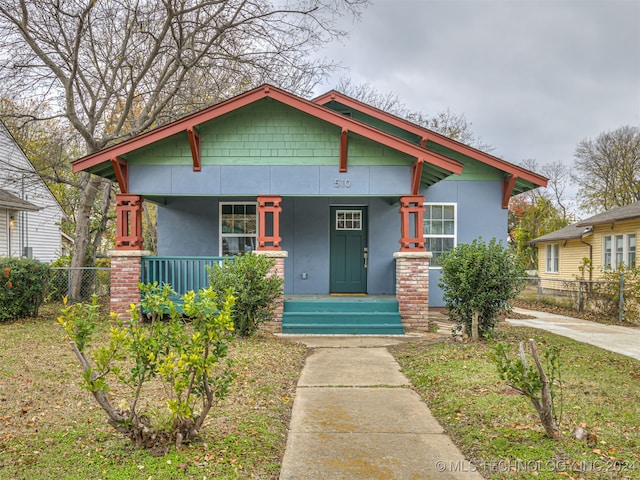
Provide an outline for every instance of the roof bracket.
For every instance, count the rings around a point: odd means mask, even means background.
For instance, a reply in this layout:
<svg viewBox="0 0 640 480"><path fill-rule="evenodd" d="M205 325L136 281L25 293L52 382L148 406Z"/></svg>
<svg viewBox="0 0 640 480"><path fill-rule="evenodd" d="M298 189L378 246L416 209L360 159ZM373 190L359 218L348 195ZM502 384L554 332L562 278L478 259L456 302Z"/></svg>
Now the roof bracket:
<svg viewBox="0 0 640 480"><path fill-rule="evenodd" d="M120 189L121 194L128 194L128 183L129 179L128 172L128 164L125 160L120 157L116 156L110 160L113 169L115 173L116 179Z"/></svg>
<svg viewBox="0 0 640 480"><path fill-rule="evenodd" d="M513 192L518 176L516 175L509 175L503 179L502 204L502 208L504 209L508 208L509 201Z"/></svg>
<svg viewBox="0 0 640 480"><path fill-rule="evenodd" d="M343 128L341 133L340 142L340 163L339 172L347 172L347 157L348 135L348 130L345 128Z"/></svg>
<svg viewBox="0 0 640 480"><path fill-rule="evenodd" d="M418 195L419 193L420 186L423 168L423 165L425 161L424 159L418 159L412 164L411 171L411 195Z"/></svg>
<svg viewBox="0 0 640 480"><path fill-rule="evenodd" d="M197 172L201 171L201 142L199 133L196 131L195 127L191 126L192 127L187 127L187 133L191 150L193 161L193 171Z"/></svg>

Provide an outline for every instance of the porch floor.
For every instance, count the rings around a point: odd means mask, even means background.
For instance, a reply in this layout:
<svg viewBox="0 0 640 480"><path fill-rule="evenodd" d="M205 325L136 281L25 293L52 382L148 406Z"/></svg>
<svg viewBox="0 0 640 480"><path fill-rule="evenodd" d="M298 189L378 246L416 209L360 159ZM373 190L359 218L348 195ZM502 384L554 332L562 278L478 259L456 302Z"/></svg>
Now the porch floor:
<svg viewBox="0 0 640 480"><path fill-rule="evenodd" d="M284 307L282 333L301 334L317 334L400 335L404 334L404 329L400 319L397 302L394 295L284 295Z"/></svg>

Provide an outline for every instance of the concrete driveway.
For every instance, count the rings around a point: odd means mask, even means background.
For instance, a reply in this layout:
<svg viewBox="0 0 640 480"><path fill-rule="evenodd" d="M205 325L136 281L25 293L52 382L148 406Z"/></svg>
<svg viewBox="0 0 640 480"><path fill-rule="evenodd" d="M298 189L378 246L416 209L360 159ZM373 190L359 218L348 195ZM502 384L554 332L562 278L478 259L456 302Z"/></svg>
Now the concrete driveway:
<svg viewBox="0 0 640 480"><path fill-rule="evenodd" d="M535 317L534 319L506 319L511 325L526 326L541 329L614 352L640 360L640 328L634 328L615 325L607 325L566 316L550 313L519 308L513 308L514 312Z"/></svg>

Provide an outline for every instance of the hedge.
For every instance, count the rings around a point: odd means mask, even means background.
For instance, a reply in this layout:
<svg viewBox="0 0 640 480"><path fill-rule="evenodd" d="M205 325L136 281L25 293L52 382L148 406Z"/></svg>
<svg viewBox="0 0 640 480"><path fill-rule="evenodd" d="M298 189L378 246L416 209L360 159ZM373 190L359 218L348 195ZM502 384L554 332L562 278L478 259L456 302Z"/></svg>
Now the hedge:
<svg viewBox="0 0 640 480"><path fill-rule="evenodd" d="M6 258L0 258L0 321L36 316L40 306L43 302L50 270L48 265L33 259Z"/></svg>

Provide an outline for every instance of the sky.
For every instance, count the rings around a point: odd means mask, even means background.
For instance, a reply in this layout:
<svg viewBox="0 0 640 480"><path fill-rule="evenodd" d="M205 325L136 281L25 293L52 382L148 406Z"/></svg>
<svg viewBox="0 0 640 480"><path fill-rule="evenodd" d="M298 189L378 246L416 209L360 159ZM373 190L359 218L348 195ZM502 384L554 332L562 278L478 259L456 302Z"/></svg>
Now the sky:
<svg viewBox="0 0 640 480"><path fill-rule="evenodd" d="M513 163L532 158L541 164L559 161L571 166L576 146L581 141L625 125L640 125L640 0L374 0L373 4L363 11L359 21L345 20L342 26L351 35L320 52L328 58L341 62L348 70L338 71L317 89L318 95L334 87L341 76L349 77L354 84L368 83L381 92L395 92L409 109L432 115L447 109L471 122L474 134L494 148L493 154ZM568 195L573 197L576 191L574 186Z"/></svg>

